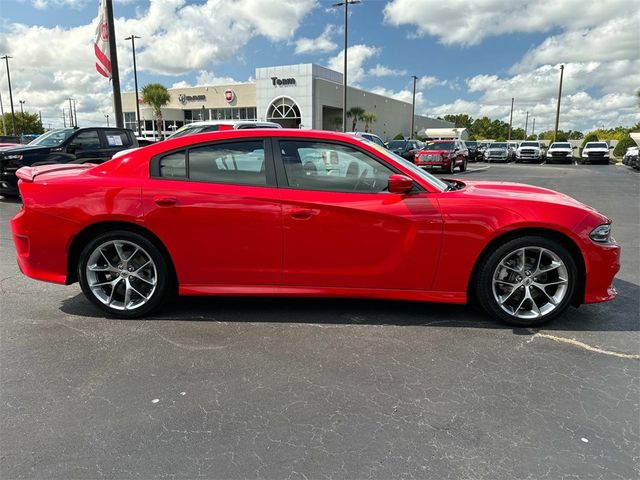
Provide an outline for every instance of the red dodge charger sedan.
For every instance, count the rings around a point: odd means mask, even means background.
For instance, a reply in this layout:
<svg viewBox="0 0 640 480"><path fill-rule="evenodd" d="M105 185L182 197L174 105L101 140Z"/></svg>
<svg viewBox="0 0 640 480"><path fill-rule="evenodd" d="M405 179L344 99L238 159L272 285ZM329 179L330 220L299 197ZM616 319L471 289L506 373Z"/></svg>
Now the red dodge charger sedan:
<svg viewBox="0 0 640 480"><path fill-rule="evenodd" d="M611 220L568 196L550 190L521 184L437 179L417 166L360 137L319 131L267 129L227 131L177 138L132 151L100 165L50 165L20 168L17 173L24 206L11 222L19 266L26 276L67 285L78 281L89 300L109 314L122 317L136 317L148 314L174 293L182 295L314 296L375 298L458 303L477 301L491 316L514 325L536 325L554 318L569 306L611 300L617 295L611 283L619 267L620 249L611 236Z"/></svg>

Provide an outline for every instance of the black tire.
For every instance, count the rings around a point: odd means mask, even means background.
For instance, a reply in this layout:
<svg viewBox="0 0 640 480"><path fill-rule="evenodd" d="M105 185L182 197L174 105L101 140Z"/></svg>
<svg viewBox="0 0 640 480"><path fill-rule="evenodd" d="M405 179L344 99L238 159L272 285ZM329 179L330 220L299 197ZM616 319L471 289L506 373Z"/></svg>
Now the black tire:
<svg viewBox="0 0 640 480"><path fill-rule="evenodd" d="M173 279L165 258L161 251L154 243L144 236L133 232L122 230L100 234L87 244L80 255L78 263L78 279L84 295L96 306L111 316L122 318L138 318L148 314L157 308L174 293ZM143 293L140 297L147 298L143 303L130 309L113 307L104 303L98 296L107 293L101 288L97 294L91 289L88 274L88 263L92 257L104 259L103 269L114 268L110 271L100 270L96 273L89 273L96 277L101 276L98 282L107 282L119 280L111 289L109 301L113 296L114 300L122 296L123 280L126 284L128 290L130 284L136 290ZM123 242L129 253L137 248L140 253L134 254L123 263L123 269L119 275L116 271L121 265L115 265L119 258L114 255L109 261L106 256L97 256L98 248L110 248L111 242ZM131 264L128 270L138 272L138 268L144 263L146 256L153 262L138 277L133 273L122 272ZM152 268L155 275L155 285L148 285L148 278L154 279L147 273ZM147 276L147 280L143 282L141 276ZM122 304L124 305L127 297L125 295ZM113 250L117 253L115 246ZM148 297L143 296L148 293Z"/></svg>
<svg viewBox="0 0 640 480"><path fill-rule="evenodd" d="M474 281L473 287L479 303L489 315L511 325L521 327L529 327L543 324L550 321L562 313L572 302L578 283L578 270L574 259L565 247L556 240L536 235L528 235L505 241L490 250L488 255L481 260ZM502 260L513 252L526 247L532 249L541 248L552 252L563 262L567 277L566 289L561 301L550 311L536 318L521 318L510 313L503 309L494 295L493 286L493 278ZM539 299L545 300L544 296L537 292ZM523 292L525 287L519 287Z"/></svg>
<svg viewBox="0 0 640 480"><path fill-rule="evenodd" d="M449 169L448 167L447 173L452 174L454 173L455 165L455 159L452 159L450 162Z"/></svg>
<svg viewBox="0 0 640 480"><path fill-rule="evenodd" d="M460 167L460 172L465 172L467 169L467 159L464 159L463 163Z"/></svg>

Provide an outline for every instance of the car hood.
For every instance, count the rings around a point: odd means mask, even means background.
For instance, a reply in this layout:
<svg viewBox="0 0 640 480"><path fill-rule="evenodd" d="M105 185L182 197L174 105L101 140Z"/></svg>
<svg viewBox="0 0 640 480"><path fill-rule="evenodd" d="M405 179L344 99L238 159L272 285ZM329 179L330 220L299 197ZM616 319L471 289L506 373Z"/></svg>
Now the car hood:
<svg viewBox="0 0 640 480"><path fill-rule="evenodd" d="M546 188L524 184L505 182L465 181L464 183L466 187L462 190L465 194L470 195L487 198L493 198L505 200L522 200L542 202L556 205L560 204L568 206L580 207L588 210L595 211L592 207L588 206L569 196Z"/></svg>
<svg viewBox="0 0 640 480"><path fill-rule="evenodd" d="M595 152L599 153L603 152L605 153L609 151L609 149L608 148L598 147L588 147L583 150L583 152Z"/></svg>
<svg viewBox="0 0 640 480"><path fill-rule="evenodd" d="M556 147L554 148L549 148L548 151L551 152L572 152L572 148L566 147Z"/></svg>
<svg viewBox="0 0 640 480"><path fill-rule="evenodd" d="M5 155L25 154L36 153L48 153L51 149L51 147L36 145L23 145L16 147L10 147L6 149L2 149L0 152L0 156L4 154Z"/></svg>
<svg viewBox="0 0 640 480"><path fill-rule="evenodd" d="M436 150L428 150L424 149L420 151L420 153L429 154L434 154L438 155L445 154L449 154L453 152L453 150L438 149Z"/></svg>

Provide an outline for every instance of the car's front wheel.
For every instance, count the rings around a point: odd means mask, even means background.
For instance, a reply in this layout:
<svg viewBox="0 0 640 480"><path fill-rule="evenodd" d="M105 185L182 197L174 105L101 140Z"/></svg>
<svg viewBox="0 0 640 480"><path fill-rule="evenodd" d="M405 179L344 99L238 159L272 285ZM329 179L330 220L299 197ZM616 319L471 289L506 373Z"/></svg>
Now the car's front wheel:
<svg viewBox="0 0 640 480"><path fill-rule="evenodd" d="M165 259L155 244L142 235L127 231L115 231L99 235L87 244L81 253L78 265L78 276L83 293L95 305L109 314L117 317L134 318L146 315L159 306L169 291L171 280Z"/></svg>
<svg viewBox="0 0 640 480"><path fill-rule="evenodd" d="M476 290L479 302L489 314L507 323L518 326L533 326L542 324L561 314L571 303L578 281L578 271L574 259L565 247L555 240L539 236L525 236L507 241L492 250L480 266L476 280Z"/></svg>

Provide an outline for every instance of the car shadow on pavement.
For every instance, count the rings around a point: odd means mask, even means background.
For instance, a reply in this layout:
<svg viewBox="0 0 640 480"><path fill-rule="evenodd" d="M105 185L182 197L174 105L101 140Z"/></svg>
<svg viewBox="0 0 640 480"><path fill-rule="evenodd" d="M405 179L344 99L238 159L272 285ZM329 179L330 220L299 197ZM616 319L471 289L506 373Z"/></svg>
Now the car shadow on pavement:
<svg viewBox="0 0 640 480"><path fill-rule="evenodd" d="M337 325L371 325L430 326L468 328L513 329L515 334L532 334L528 329L511 327L491 318L478 308L470 306L415 302L359 299L227 297L180 297L163 306L158 313L145 318L125 321L196 321L254 323L299 323ZM640 297L640 285L616 279L616 285L620 293L618 298L612 302L582 306L578 309L571 307L559 318L545 325L545 330L565 331L640 331L640 319L638 313ZM96 318L109 318L90 303L83 295L79 295L63 300L60 310L66 314Z"/></svg>

